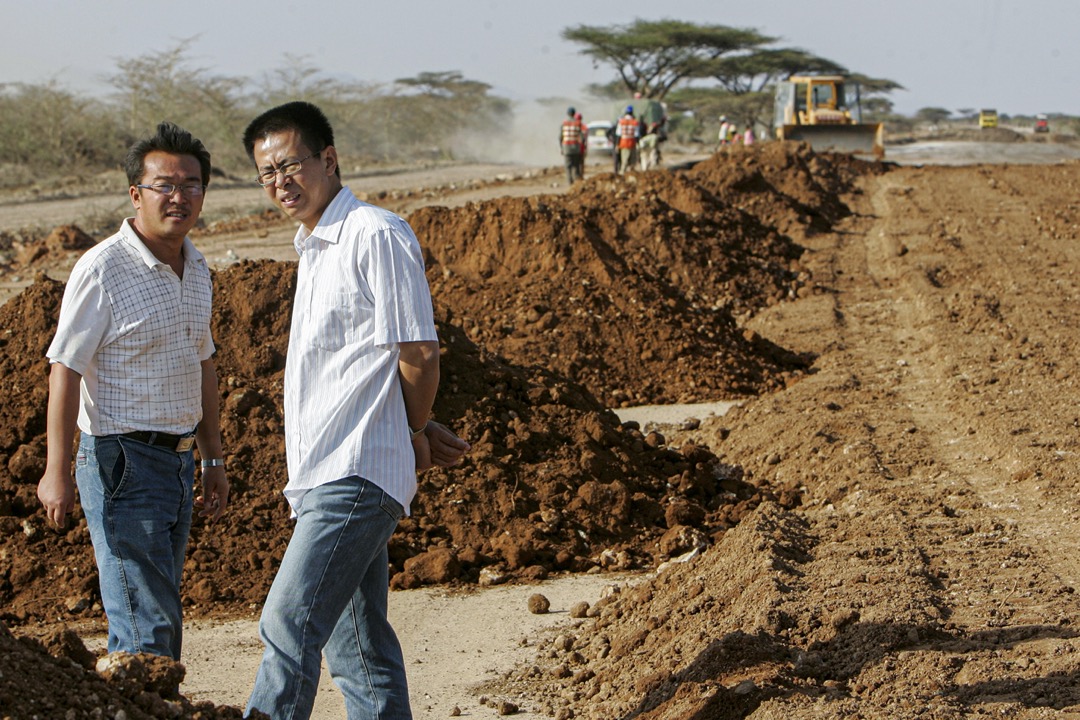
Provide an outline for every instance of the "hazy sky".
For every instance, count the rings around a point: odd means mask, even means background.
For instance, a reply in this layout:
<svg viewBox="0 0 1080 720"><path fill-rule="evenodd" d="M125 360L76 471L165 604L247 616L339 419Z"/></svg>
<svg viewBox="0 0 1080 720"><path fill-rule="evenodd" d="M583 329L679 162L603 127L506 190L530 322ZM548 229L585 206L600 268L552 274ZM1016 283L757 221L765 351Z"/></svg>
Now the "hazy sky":
<svg viewBox="0 0 1080 720"><path fill-rule="evenodd" d="M428 71L460 70L467 78L489 83L497 94L516 100L576 96L585 84L611 79L608 68L595 69L577 46L560 39L563 28L580 24L609 26L644 19L668 19L751 28L865 74L895 80L907 89L892 95L897 110L908 115L923 107L964 108L995 107L1002 113L1062 112L1080 115L1077 71L1080 67L1080 0L909 0L888 3L871 0L759 0L753 3L718 0L546 0L401 0L334 2L279 0L184 0L177 2L98 0L0 0L6 30L0 48L0 83L56 81L75 93L96 94L107 90L104 79L115 71L117 59L138 57L189 38L192 64L222 75L256 78L284 65L286 51L333 76L371 82L386 82Z"/></svg>

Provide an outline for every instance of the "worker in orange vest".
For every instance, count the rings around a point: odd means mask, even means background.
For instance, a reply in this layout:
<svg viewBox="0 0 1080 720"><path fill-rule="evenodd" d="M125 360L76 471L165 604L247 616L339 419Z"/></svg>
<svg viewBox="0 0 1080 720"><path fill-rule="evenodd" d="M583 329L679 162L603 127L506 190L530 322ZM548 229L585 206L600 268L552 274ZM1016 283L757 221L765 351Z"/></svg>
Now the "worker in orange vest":
<svg viewBox="0 0 1080 720"><path fill-rule="evenodd" d="M581 152L579 164L579 178L584 180L585 170L585 164L588 147L588 127L583 121L582 113L579 110L574 116L581 128L581 136L582 140L581 147Z"/></svg>
<svg viewBox="0 0 1080 720"><path fill-rule="evenodd" d="M575 181L582 178L584 139L585 134L583 124L575 116L575 108L571 106L567 112L567 119L563 121L560 130L560 145L567 173L568 185L572 185Z"/></svg>
<svg viewBox="0 0 1080 720"><path fill-rule="evenodd" d="M619 174L624 174L637 162L636 151L640 129L640 124L634 116L633 106L627 106L624 114L619 120L617 125L618 147L620 158Z"/></svg>

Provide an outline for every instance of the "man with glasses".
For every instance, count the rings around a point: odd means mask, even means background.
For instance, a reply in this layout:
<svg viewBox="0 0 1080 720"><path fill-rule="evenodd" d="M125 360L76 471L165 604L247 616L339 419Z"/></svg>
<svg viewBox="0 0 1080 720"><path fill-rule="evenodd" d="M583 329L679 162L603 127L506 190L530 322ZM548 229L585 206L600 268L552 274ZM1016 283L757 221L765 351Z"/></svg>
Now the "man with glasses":
<svg viewBox="0 0 1080 720"><path fill-rule="evenodd" d="M259 628L265 649L248 707L278 718L308 718L314 703L323 652L333 678L344 695L348 718L411 718L404 662L397 636L388 621L388 541L416 492L416 471L458 463L470 446L430 417L439 381L439 347L421 249L408 223L392 213L359 201L341 181L332 128L321 110L307 102L293 102L268 110L250 123L243 137L244 147L257 168L257 181L277 207L300 224L294 241L299 263L285 374L285 429L289 479L284 491L297 522L263 609Z"/></svg>
<svg viewBox="0 0 1080 720"><path fill-rule="evenodd" d="M95 552L103 604L108 621L108 651L142 652L180 659L182 632L180 581L194 506L213 523L223 515L229 494L220 441L218 387L210 325L212 285L208 264L186 236L198 219L211 169L209 154L201 142L171 123L160 123L155 135L131 146L124 163L134 215L123 222L118 232L85 253L73 268L64 293L56 334L47 352L51 364L47 421L47 467L36 492L51 521L64 528L75 501L71 453L76 430L81 431L75 462L75 481ZM194 499L194 446L201 456L202 496Z"/></svg>

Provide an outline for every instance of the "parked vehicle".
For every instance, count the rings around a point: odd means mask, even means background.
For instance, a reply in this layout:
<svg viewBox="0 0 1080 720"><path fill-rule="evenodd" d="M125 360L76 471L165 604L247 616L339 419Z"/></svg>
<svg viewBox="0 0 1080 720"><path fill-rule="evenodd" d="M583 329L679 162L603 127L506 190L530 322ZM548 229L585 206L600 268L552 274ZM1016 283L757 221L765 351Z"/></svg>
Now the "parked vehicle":
<svg viewBox="0 0 1080 720"><path fill-rule="evenodd" d="M613 123L609 121L596 121L587 123L588 133L587 147L589 155L595 153L600 154L611 155L614 151L614 145L609 136L609 131L613 127Z"/></svg>
<svg viewBox="0 0 1080 720"><path fill-rule="evenodd" d="M1044 114L1037 114L1034 126L1034 133L1049 133L1048 117Z"/></svg>

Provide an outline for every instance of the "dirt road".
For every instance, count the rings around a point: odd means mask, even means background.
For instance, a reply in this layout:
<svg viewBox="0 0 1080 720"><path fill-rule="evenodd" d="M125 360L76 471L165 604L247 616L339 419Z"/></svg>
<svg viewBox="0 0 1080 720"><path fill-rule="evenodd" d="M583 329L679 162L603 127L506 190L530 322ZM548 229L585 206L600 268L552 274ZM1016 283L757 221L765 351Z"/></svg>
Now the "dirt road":
<svg viewBox="0 0 1080 720"><path fill-rule="evenodd" d="M645 585L608 608L609 618L580 629L569 652L544 644L534 666L499 686L504 693L532 698L532 706L578 718L963 718L977 716L1024 718L1080 717L1080 662L1077 623L1080 416L1077 412L1080 206L1076 200L1080 166L1071 165L900 168L860 182L860 192L845 197L855 214L831 233L803 238L805 265L816 281L813 294L766 309L747 326L786 347L817 355L814 373L781 392L759 398L693 432L669 436L669 440L707 443L757 482L799 490L798 509L766 504L701 558ZM568 679L554 680L572 652L586 660Z"/></svg>
<svg viewBox="0 0 1080 720"><path fill-rule="evenodd" d="M1076 410L1080 303L1077 244L1080 239L1080 164L1075 162L991 163L979 150L981 164L910 165L864 174L840 198L851 214L831 227L786 227L803 250L798 266L810 279L788 300L770 303L745 319L744 330L813 359L812 369L777 391L744 400L728 414L660 428L671 448L707 447L718 457L715 473L770 492L701 553L598 603L592 616L554 634L528 634L524 664L503 678L481 673L485 688L462 700L460 679L453 689L413 686L417 716L446 717L454 704L470 715L495 714L499 699L515 703L524 717L623 718L964 718L978 716L1033 719L1080 717L1080 631L1077 627L1080 413ZM472 638L485 632L464 619L482 617L448 603L431 611ZM405 653L415 663L437 641L467 652L456 638L428 631ZM749 208L762 185L741 195Z"/></svg>

